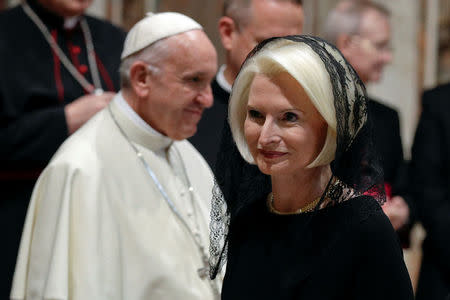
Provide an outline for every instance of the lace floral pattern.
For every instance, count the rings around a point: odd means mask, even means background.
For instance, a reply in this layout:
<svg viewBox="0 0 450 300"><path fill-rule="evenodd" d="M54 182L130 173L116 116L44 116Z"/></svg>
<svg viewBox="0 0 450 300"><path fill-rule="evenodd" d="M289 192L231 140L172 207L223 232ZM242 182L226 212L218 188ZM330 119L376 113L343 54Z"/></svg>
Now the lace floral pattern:
<svg viewBox="0 0 450 300"><path fill-rule="evenodd" d="M217 269L221 269L225 263L225 259L221 258L226 258L228 249L227 244L228 229L230 221L230 217L227 211L227 206L223 195L216 181L213 188L213 193L211 213L210 230L210 270L215 270L217 273Z"/></svg>

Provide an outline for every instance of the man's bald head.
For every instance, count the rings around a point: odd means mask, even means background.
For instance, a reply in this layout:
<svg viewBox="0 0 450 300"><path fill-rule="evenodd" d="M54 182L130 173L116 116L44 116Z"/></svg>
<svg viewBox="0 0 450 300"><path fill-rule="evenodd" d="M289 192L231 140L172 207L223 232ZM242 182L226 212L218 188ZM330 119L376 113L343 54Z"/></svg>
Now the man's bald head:
<svg viewBox="0 0 450 300"><path fill-rule="evenodd" d="M222 15L227 16L233 19L239 28L248 25L252 16L252 0L224 0ZM301 6L303 1L301 0L275 0L281 2L290 2L297 5Z"/></svg>
<svg viewBox="0 0 450 300"><path fill-rule="evenodd" d="M271 37L301 34L303 25L303 12L301 0L225 0L223 15L219 21L219 28L222 44L226 51L226 62L225 77L230 84L234 81L240 67L248 53L261 41Z"/></svg>

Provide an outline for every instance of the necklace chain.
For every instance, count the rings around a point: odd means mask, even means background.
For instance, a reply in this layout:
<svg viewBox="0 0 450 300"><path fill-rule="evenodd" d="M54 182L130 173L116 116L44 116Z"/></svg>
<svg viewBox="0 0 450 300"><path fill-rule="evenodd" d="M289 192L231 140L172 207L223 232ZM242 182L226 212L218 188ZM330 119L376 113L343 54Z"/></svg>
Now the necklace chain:
<svg viewBox="0 0 450 300"><path fill-rule="evenodd" d="M354 189L350 188L338 178L331 176L331 177L325 189L326 193L319 197L314 200L303 207L291 212L282 212L278 210L274 207L274 197L273 192L270 192L267 197L267 205L270 212L281 215L286 215L299 214L313 211L319 204L319 209L327 206L331 203L339 203L348 200L352 197L356 196L357 194ZM323 202L320 201L323 196Z"/></svg>
<svg viewBox="0 0 450 300"><path fill-rule="evenodd" d="M274 207L274 197L272 191L268 196L268 205L270 212L277 214L283 215L298 214L305 213L313 211L315 207L318 203L320 201L321 197L316 198L316 199L304 206L294 211L290 212L282 212L278 210Z"/></svg>
<svg viewBox="0 0 450 300"><path fill-rule="evenodd" d="M143 155L135 145L131 141L128 136L118 122L110 107L112 106L108 106L109 112L115 124L128 143L130 145L145 168L147 172L168 204L171 210L187 230L195 243L201 255L203 266L197 270L198 275L201 279L205 279L209 272L209 261L203 244L200 237L198 221L196 221L197 232L195 234L186 221L181 215L177 209L174 203L170 198L157 178L156 174L153 171L143 157ZM195 212L193 192L194 190L187 175L185 166L178 149L174 147L182 167L184 176L187 183L192 205ZM214 281L208 279L216 299L219 299L220 292L216 286Z"/></svg>
<svg viewBox="0 0 450 300"><path fill-rule="evenodd" d="M90 93L101 94L103 91L101 87L101 83L99 73L96 62L94 48L91 33L89 27L85 18L81 18L80 23L82 31L86 44L89 67L91 71L91 75L94 84L94 88L71 62L53 38L47 28L39 17L31 8L26 1L22 1L22 7L27 16L29 17L38 28L55 53L66 68L82 87Z"/></svg>

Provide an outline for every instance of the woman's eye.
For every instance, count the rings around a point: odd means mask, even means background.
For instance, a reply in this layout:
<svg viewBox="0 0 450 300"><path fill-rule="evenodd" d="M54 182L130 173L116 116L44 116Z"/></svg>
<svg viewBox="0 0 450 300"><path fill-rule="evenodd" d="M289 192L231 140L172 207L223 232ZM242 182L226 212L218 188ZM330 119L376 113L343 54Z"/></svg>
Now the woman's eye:
<svg viewBox="0 0 450 300"><path fill-rule="evenodd" d="M289 122L294 122L298 120L298 118L297 114L290 112L288 112L283 115L283 120Z"/></svg>
<svg viewBox="0 0 450 300"><path fill-rule="evenodd" d="M257 119L262 118L262 114L259 112L255 110L249 110L248 113L249 117L253 119Z"/></svg>

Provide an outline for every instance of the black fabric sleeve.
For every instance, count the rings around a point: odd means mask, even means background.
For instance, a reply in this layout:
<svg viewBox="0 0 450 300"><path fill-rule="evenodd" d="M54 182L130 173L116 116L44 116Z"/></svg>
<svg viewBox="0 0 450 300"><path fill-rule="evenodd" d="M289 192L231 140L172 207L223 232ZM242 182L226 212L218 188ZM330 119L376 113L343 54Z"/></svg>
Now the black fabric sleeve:
<svg viewBox="0 0 450 300"><path fill-rule="evenodd" d="M392 138L391 142L392 142L391 146L393 149L392 154L392 158L395 163L395 177L392 182L393 186L393 191L394 195L400 192L401 188L398 184L400 183L399 178L403 164L404 159L403 154L403 149L401 140L400 129L400 125L398 113L395 111L393 111L393 119Z"/></svg>
<svg viewBox="0 0 450 300"><path fill-rule="evenodd" d="M404 263L402 251L396 234L391 225L389 220L380 209L360 224L355 237L357 240L355 242L359 249L358 266L355 276L355 286L353 299L368 300L377 300L381 299L386 300L409 300L414 298L412 287L408 272Z"/></svg>
<svg viewBox="0 0 450 300"><path fill-rule="evenodd" d="M408 248L410 245L410 233L413 226L417 220L417 208L414 201L409 188L410 166L409 162L405 161L402 161L402 165L398 171L396 182L393 189L393 195L396 196L397 195L402 196L408 206L409 210L409 214L407 223L397 230L397 234L398 234L402 244L402 246Z"/></svg>
<svg viewBox="0 0 450 300"><path fill-rule="evenodd" d="M427 241L432 248L434 255L437 255L436 260L440 261L440 268L450 279L450 202L448 192L448 156L447 144L449 140L445 134L448 123L446 117L447 111L442 109L437 102L430 102L425 93L423 103L423 111L418 126L412 150L411 173L411 187L413 191L414 200L417 206L418 215L427 232Z"/></svg>
<svg viewBox="0 0 450 300"><path fill-rule="evenodd" d="M45 165L56 151L61 144L68 136L68 132L64 110L64 107L54 107L50 108L45 108L24 114L12 121L6 123L2 119L2 124L0 128L0 156L8 159L4 163L3 167L8 168L10 166L14 168L21 167L16 164L24 164L23 168L30 163L34 166Z"/></svg>
<svg viewBox="0 0 450 300"><path fill-rule="evenodd" d="M403 149L401 140L399 114L394 110L393 119L392 137L393 136L392 143L393 150L392 157L392 161L395 162L395 177L392 183L392 192L393 196L399 195L404 199L409 208L409 218L407 223L403 227L398 230L398 234L404 239L408 240L408 242L404 242L409 244L409 238L408 236L411 228L416 219L416 209L414 204L409 193L408 186L408 171L409 171L407 162L405 162L403 154Z"/></svg>

